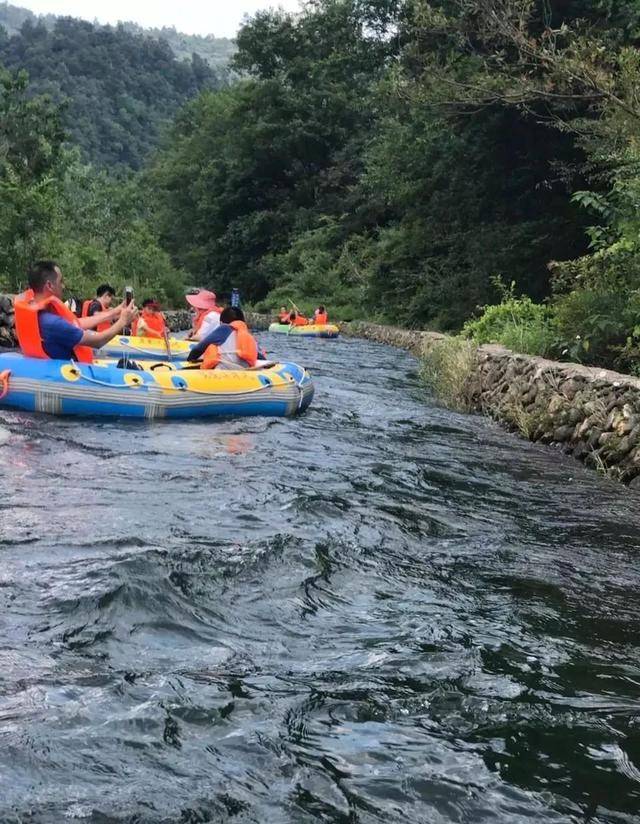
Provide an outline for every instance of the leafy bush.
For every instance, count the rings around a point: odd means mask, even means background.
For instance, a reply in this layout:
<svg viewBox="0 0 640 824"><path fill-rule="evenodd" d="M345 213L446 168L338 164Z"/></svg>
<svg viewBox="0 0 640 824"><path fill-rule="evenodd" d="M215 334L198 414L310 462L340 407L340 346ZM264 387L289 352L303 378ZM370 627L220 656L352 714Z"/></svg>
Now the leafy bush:
<svg viewBox="0 0 640 824"><path fill-rule="evenodd" d="M546 356L553 352L556 342L556 331L552 312L546 305L534 303L528 296L515 297L513 282L508 290L498 281L497 286L502 292L502 301L498 304L484 307L483 313L478 319L467 321L463 328L463 335L479 345L489 343L498 343L516 352L526 354Z"/></svg>
<svg viewBox="0 0 640 824"><path fill-rule="evenodd" d="M554 310L558 332L560 354L581 362L602 364L626 369L632 357L631 351L634 347L633 339L636 334L637 319L640 315L640 297L637 292L631 292L600 289L578 289L558 298L554 305Z"/></svg>

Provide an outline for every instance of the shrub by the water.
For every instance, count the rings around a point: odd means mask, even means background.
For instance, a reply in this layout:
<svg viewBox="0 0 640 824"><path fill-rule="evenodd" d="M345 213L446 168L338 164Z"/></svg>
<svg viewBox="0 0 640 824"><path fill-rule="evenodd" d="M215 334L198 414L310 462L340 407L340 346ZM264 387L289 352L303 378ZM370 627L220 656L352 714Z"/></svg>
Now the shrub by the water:
<svg viewBox="0 0 640 824"><path fill-rule="evenodd" d="M473 342L462 337L446 337L439 340L426 342L422 355L421 377L437 398L446 406L466 412L471 406L470 389L470 378L475 370L477 357L476 348Z"/></svg>
<svg viewBox="0 0 640 824"><path fill-rule="evenodd" d="M556 343L556 334L553 313L547 305L534 303L528 296L516 297L514 293L514 284L507 290L502 287L503 297L499 304L485 306L481 316L466 323L463 328L463 335L479 345L489 343L498 343L516 352L527 354L545 356L551 354Z"/></svg>

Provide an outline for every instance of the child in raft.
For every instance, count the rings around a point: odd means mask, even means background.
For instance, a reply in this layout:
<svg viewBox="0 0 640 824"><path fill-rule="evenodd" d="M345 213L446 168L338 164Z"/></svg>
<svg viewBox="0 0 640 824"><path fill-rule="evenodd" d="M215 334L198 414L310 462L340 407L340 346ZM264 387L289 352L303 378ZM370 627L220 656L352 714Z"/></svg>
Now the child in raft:
<svg viewBox="0 0 640 824"><path fill-rule="evenodd" d="M256 366L260 360L266 360L266 354L260 350L255 339L249 331L242 310L238 307L226 307L220 315L220 322L217 328L193 348L188 355L188 362L201 361L201 369L218 369L235 370L252 368Z"/></svg>

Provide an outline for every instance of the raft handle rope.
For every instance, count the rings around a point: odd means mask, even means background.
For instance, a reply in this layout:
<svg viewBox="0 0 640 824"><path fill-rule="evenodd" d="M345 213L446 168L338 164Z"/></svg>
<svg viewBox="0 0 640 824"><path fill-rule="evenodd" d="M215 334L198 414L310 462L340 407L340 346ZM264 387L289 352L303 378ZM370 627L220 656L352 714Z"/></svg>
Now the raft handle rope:
<svg viewBox="0 0 640 824"><path fill-rule="evenodd" d="M304 390L303 383L305 379L306 375L306 370L303 370L302 376L299 381L296 381L296 384L299 391L299 397L298 401L297 412L300 412L303 403L304 397Z"/></svg>
<svg viewBox="0 0 640 824"><path fill-rule="evenodd" d="M9 379L11 374L11 370L6 369L0 373L0 400L4 399L8 393L9 389Z"/></svg>

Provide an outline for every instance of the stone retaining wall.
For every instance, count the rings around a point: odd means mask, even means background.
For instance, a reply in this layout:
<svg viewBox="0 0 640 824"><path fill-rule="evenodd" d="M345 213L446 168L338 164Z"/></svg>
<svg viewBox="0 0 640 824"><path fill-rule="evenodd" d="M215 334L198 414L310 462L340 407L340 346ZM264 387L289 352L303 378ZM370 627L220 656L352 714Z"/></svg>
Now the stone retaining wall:
<svg viewBox="0 0 640 824"><path fill-rule="evenodd" d="M492 416L532 440L561 446L564 451L617 479L640 486L640 379L607 370L551 361L537 357L518 355L499 346L482 346L477 351L476 366L468 379L466 388L471 408Z"/></svg>
<svg viewBox="0 0 640 824"><path fill-rule="evenodd" d="M169 310L164 313L168 328L172 332L177 332L189 330L192 324L192 317L190 312L186 309L182 310Z"/></svg>
<svg viewBox="0 0 640 824"><path fill-rule="evenodd" d="M362 338L404 349L419 357L433 344L446 339L446 336L438 333L415 330L409 330L397 327L386 326L359 321L339 324L342 332L345 336Z"/></svg>
<svg viewBox="0 0 640 824"><path fill-rule="evenodd" d="M466 374L459 374L460 398L467 409L488 415L531 440L556 445L580 460L616 479L640 487L640 379L608 370L552 361L537 357L516 354L500 346L488 345L471 350ZM455 339L433 332L412 331L366 323L349 323L342 326L344 333L407 349L418 357L427 358L439 345L456 346ZM464 357L455 362L466 362Z"/></svg>
<svg viewBox="0 0 640 824"><path fill-rule="evenodd" d="M0 348L11 348L16 346L14 323L13 297L9 295L0 294Z"/></svg>

